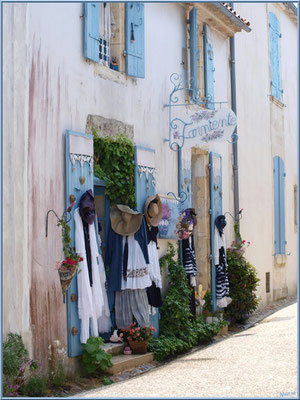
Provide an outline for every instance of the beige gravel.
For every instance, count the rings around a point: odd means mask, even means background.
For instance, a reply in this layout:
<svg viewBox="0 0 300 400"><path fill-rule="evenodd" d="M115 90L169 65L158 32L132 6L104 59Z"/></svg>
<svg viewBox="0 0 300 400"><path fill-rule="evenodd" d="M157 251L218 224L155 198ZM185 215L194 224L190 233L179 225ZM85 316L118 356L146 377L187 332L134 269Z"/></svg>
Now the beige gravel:
<svg viewBox="0 0 300 400"><path fill-rule="evenodd" d="M80 398L132 398L163 397L207 398L226 397L230 398L239 397L245 398L250 397L265 397L298 398L297 393L297 302L276 312L248 330L233 335L224 340L180 358L135 378L108 386L80 394Z"/></svg>

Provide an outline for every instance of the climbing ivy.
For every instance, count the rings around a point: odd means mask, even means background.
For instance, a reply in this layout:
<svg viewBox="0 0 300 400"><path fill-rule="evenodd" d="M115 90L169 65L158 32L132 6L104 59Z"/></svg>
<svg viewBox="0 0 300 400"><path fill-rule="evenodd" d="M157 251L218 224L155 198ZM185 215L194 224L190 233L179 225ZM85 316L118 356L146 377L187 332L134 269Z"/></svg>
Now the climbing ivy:
<svg viewBox="0 0 300 400"><path fill-rule="evenodd" d="M125 134L120 134L115 137L100 137L95 130L93 130L94 142L94 175L106 182L106 192L111 204L125 204L132 208L136 207L135 194L135 184L134 155L134 147L132 143Z"/></svg>

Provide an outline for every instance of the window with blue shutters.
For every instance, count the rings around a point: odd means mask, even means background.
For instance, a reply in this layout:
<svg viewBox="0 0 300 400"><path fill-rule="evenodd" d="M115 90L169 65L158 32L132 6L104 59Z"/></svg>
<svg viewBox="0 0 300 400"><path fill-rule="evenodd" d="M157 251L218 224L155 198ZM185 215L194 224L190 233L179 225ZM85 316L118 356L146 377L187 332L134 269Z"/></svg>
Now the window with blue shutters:
<svg viewBox="0 0 300 400"><path fill-rule="evenodd" d="M197 100L198 92L198 63L199 57L198 42L197 19L197 11L195 7L190 11L189 15L190 37L190 86L192 90L192 98L195 102Z"/></svg>
<svg viewBox="0 0 300 400"><path fill-rule="evenodd" d="M284 162L279 156L275 156L273 159L274 186L274 225L275 237L274 241L275 249L275 254L285 254L285 247L286 243L285 238L285 182Z"/></svg>
<svg viewBox="0 0 300 400"><path fill-rule="evenodd" d="M274 13L270 12L269 15L269 23L270 45L270 61L271 83L271 95L278 99L278 100L282 101L282 95L283 91L281 85L280 60L280 41L281 35L278 20Z"/></svg>
<svg viewBox="0 0 300 400"><path fill-rule="evenodd" d="M111 3L102 2L98 3L84 3L84 54L87 59L108 67L114 70L122 72L126 71L127 75L141 78L145 78L145 64L144 27L144 5L141 3ZM116 21L118 22L119 26L117 26Z"/></svg>

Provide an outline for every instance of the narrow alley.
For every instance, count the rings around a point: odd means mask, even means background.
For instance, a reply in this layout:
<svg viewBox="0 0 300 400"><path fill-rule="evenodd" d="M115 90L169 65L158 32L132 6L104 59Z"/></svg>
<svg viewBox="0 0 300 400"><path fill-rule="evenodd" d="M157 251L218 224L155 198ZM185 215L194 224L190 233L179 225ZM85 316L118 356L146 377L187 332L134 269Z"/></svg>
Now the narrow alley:
<svg viewBox="0 0 300 400"><path fill-rule="evenodd" d="M82 393L79 397L88 398L154 398L161 397L172 398L176 397L191 398L241 397L278 398L299 398L297 394L297 302L272 314L253 327L229 337L206 348L178 358L166 365L157 368L147 373L135 378L98 389Z"/></svg>

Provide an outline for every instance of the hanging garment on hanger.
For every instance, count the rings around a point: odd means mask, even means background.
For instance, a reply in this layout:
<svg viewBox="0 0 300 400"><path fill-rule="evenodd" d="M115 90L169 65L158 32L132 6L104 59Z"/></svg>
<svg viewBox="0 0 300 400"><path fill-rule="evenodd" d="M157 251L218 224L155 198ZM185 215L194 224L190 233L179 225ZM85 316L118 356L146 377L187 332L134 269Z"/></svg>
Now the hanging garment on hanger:
<svg viewBox="0 0 300 400"><path fill-rule="evenodd" d="M109 269L109 273L107 281L109 290L118 291L128 288L136 288L142 284L144 288L151 285L148 271L144 276L145 269L149 263L149 257L147 245L146 226L145 221L143 217L142 223L138 231L133 235L127 237L128 247L127 269L130 263L131 269L129 274L128 270L126 274L128 283L124 283L123 271L124 267L124 249L126 242L126 236L123 236L117 233L112 229L110 224L107 241L107 246L105 254L105 264ZM139 272L132 272L138 269L142 270ZM137 280L139 274L142 279ZM133 259L136 254L137 258Z"/></svg>
<svg viewBox="0 0 300 400"><path fill-rule="evenodd" d="M225 236L224 232L219 230L216 225L215 229L214 242L214 254L216 270L216 290L217 306L221 308L227 307L231 302L232 300L229 296L228 266L226 256L226 247Z"/></svg>
<svg viewBox="0 0 300 400"><path fill-rule="evenodd" d="M158 228L156 227L149 227L148 224L146 228L147 230L148 251L149 255L149 273L151 281L154 282L157 288L162 288L161 274L160 269L158 253L157 248L157 242Z"/></svg>
<svg viewBox="0 0 300 400"><path fill-rule="evenodd" d="M189 238L185 239L182 240L182 248L183 266L188 276L190 275L195 276L197 276L197 269L195 251L194 244L194 240L193 233Z"/></svg>
<svg viewBox="0 0 300 400"><path fill-rule="evenodd" d="M143 327L149 325L149 314L148 301L145 289L141 289L131 290L126 289L121 291L116 291L115 304L115 313L116 325L118 329L127 328L133 321L133 316L136 320L138 325Z"/></svg>
<svg viewBox="0 0 300 400"><path fill-rule="evenodd" d="M92 336L98 336L98 320L103 314L107 312L105 305L104 296L107 296L101 284L100 271L100 257L97 245L94 223L88 225L90 243L92 274L93 283L91 287L90 282L87 261L84 235L83 222L79 212L79 208L77 208L74 213L75 229L75 245L76 253L80 255L84 260L78 264L81 271L77 276L78 288L78 314L81 324L80 339L81 343L86 343L91 331ZM90 319L91 321L91 328L90 325Z"/></svg>

